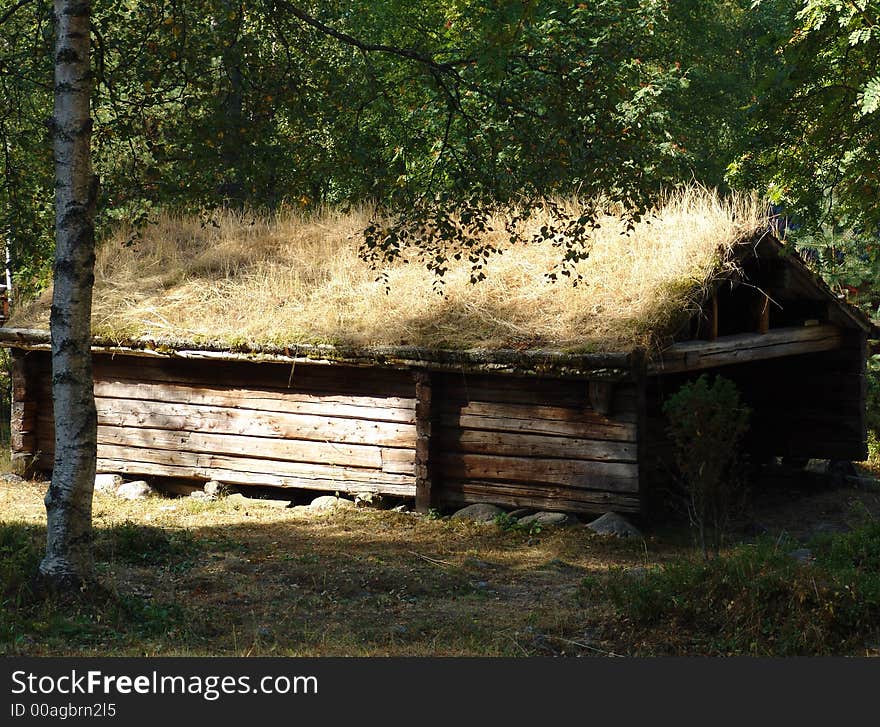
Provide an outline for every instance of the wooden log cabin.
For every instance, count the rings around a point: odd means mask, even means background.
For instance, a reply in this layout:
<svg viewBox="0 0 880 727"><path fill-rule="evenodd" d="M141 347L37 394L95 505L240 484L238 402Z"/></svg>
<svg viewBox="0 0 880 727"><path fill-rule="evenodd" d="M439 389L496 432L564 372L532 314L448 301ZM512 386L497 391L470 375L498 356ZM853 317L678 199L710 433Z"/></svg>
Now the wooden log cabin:
<svg viewBox="0 0 880 727"><path fill-rule="evenodd" d="M866 343L876 332L868 317L836 296L796 255L764 232L733 246L735 262L701 289L699 304L652 348L583 353L545 349L450 350L408 346L291 345L222 347L145 337L122 341L96 336L93 349L95 390L98 412L98 470L133 476L345 493L371 493L412 498L420 511L477 502L579 513L645 513L664 440L662 401L685 381L709 371L734 379L753 414L747 447L756 458L776 456L862 460L866 458ZM12 456L22 469L52 470L54 447L49 342L45 329L0 328L0 341L13 352Z"/></svg>

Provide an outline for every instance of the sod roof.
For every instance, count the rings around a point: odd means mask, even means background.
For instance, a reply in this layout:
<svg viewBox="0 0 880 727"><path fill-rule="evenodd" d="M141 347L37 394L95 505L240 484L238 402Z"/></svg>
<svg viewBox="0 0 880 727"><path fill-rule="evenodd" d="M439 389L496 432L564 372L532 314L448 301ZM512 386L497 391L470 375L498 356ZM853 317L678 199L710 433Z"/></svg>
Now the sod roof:
<svg viewBox="0 0 880 727"><path fill-rule="evenodd" d="M500 218L486 236L503 251L488 262L485 281L471 285L469 263L454 263L446 274L442 296L434 292L435 275L417 262L393 264L384 281L357 255L362 231L369 219L366 211L304 213L286 210L267 218L224 211L208 224L196 219L166 216L140 231L131 245L132 230L120 229L99 247L93 303L93 333L120 343L142 339L177 342L203 347L258 350L304 344L330 344L349 347L405 346L450 350L550 350L573 353L651 350L666 344L695 312L714 282L736 270L738 245L750 244L768 227L754 199L722 198L701 189L687 189L670 196L626 234L619 218L607 213L592 241L589 258L577 266L583 282L574 287L565 277L554 283L548 277L561 253L551 244L509 244ZM39 299L13 312L10 327L47 329L50 290ZM546 213L536 210L522 231L527 235L546 223Z"/></svg>

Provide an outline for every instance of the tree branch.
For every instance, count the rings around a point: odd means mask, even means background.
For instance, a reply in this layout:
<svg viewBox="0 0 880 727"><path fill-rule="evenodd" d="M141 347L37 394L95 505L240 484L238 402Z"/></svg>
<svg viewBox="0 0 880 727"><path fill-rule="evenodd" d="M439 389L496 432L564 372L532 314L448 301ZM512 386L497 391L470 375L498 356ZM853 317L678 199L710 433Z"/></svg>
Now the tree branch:
<svg viewBox="0 0 880 727"><path fill-rule="evenodd" d="M406 59L415 61L445 73L455 73L455 66L469 63L469 60L461 60L453 62L439 62L431 56L411 48L404 48L382 44L375 44L367 43L355 37L334 28L309 15L302 10L286 0L276 0L276 4L304 23L326 35L365 52L379 52L394 55Z"/></svg>

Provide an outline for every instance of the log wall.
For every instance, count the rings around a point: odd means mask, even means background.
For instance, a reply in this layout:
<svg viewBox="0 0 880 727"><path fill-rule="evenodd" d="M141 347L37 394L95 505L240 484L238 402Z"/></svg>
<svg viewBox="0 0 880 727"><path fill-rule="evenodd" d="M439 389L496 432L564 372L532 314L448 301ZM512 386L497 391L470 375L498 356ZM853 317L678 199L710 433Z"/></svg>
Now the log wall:
<svg viewBox="0 0 880 727"><path fill-rule="evenodd" d="M154 476L346 492L366 491L415 498L418 509L488 501L504 506L596 513L611 509L635 513L640 507L638 457L638 395L634 383L446 373L338 366L203 362L95 354L94 361L96 406L98 411L98 470L137 476ZM39 352L17 353L23 396L16 409L31 416L18 432L19 449L46 471L52 468L54 438L48 353Z"/></svg>
<svg viewBox="0 0 880 727"><path fill-rule="evenodd" d="M637 434L638 402L635 384L619 382L613 385L609 413L603 414L590 406L589 383L582 381L442 374L433 376L434 424L431 453L433 483L440 503L455 504L490 502L508 506L595 513L611 509L630 513L640 510Z"/></svg>
<svg viewBox="0 0 880 727"><path fill-rule="evenodd" d="M344 492L373 492L405 496L415 496L415 397L412 379L407 372L343 367L179 361L95 355L94 362L96 404L98 412L98 471L219 481L242 485L269 485ZM54 438L49 377L38 372L35 396L39 403L37 446L41 468L51 469ZM48 357L44 355L38 365L48 368Z"/></svg>

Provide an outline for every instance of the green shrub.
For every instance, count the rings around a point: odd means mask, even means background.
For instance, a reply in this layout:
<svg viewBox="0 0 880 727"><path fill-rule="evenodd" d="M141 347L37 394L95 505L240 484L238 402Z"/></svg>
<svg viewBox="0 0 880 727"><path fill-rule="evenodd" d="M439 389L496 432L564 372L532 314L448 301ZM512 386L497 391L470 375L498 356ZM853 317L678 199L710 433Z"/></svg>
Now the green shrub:
<svg viewBox="0 0 880 727"><path fill-rule="evenodd" d="M675 460L685 492L688 513L704 555L708 555L709 543L717 554L731 515L736 505L742 502L744 489L738 466L738 447L747 429L750 411L740 400L739 393L734 383L717 375L712 383L704 373L695 381L686 384L665 402L663 410L669 420L668 431L675 448Z"/></svg>

